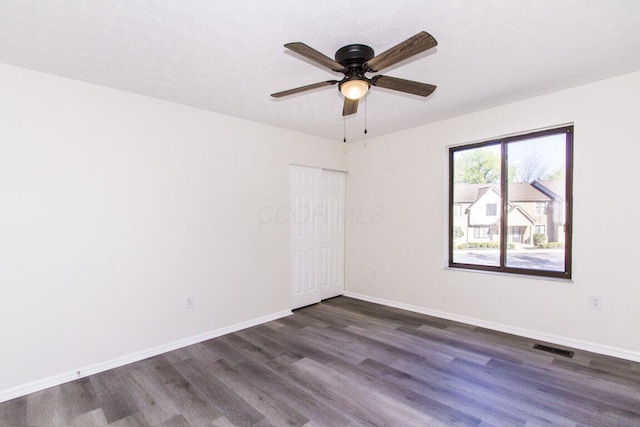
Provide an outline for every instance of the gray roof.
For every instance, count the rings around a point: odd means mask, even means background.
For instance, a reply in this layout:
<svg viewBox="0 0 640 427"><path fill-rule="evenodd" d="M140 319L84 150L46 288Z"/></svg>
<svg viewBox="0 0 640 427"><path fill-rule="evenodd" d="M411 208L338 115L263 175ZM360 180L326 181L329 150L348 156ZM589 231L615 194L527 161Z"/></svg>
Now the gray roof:
<svg viewBox="0 0 640 427"><path fill-rule="evenodd" d="M486 191L492 187L499 193L499 186L496 184L454 184L454 199L456 203L473 203L483 195Z"/></svg>
<svg viewBox="0 0 640 427"><path fill-rule="evenodd" d="M549 201L552 200L549 196L535 188L534 186L529 183L509 183L508 193L510 201L519 202Z"/></svg>
<svg viewBox="0 0 640 427"><path fill-rule="evenodd" d="M557 199L564 200L566 193L566 186L564 180L536 180L531 184L546 194L553 199Z"/></svg>
<svg viewBox="0 0 640 427"><path fill-rule="evenodd" d="M543 186L539 188L551 190L547 194L537 189L534 183L509 183L508 191L509 195L509 200L515 202L545 202L553 200L553 194L559 195L560 197L564 197L564 182L561 180L548 180L544 181L537 181L538 186ZM485 184L454 184L454 199L456 203L473 203L477 200L487 191L492 188L500 195L500 187L498 183L493 184L489 183Z"/></svg>

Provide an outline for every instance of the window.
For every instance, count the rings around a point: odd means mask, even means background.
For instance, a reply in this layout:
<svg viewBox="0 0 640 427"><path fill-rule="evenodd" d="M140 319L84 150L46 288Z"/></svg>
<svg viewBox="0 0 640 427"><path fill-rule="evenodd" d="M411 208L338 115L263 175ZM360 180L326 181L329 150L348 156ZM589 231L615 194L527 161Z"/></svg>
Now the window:
<svg viewBox="0 0 640 427"><path fill-rule="evenodd" d="M461 216L463 213L462 205L458 203L454 206L455 211L454 215L457 216Z"/></svg>
<svg viewBox="0 0 640 427"><path fill-rule="evenodd" d="M486 226L481 226L477 227L474 227L474 238L478 238L480 239L485 238L489 238L490 236L490 227Z"/></svg>
<svg viewBox="0 0 640 427"><path fill-rule="evenodd" d="M571 278L573 126L552 129L449 148L449 267L564 278ZM455 206L463 204L467 206L465 216L459 216Z"/></svg>

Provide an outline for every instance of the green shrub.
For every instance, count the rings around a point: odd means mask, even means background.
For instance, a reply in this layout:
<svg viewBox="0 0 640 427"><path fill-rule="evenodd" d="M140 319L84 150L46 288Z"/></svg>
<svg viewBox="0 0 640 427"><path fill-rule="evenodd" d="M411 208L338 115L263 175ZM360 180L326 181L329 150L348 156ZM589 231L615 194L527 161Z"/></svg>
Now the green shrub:
<svg viewBox="0 0 640 427"><path fill-rule="evenodd" d="M560 242L552 242L548 243L545 243L539 246L540 248L545 249L564 248L564 244Z"/></svg>
<svg viewBox="0 0 640 427"><path fill-rule="evenodd" d="M470 242L466 244L465 248L475 249L476 248L488 248L495 249L499 248L499 242L491 241L489 242ZM458 248L461 248L462 243L461 245L458 245Z"/></svg>
<svg viewBox="0 0 640 427"><path fill-rule="evenodd" d="M534 245L537 247L543 247L547 242L547 238L545 234L539 233L535 233L533 236L534 241Z"/></svg>

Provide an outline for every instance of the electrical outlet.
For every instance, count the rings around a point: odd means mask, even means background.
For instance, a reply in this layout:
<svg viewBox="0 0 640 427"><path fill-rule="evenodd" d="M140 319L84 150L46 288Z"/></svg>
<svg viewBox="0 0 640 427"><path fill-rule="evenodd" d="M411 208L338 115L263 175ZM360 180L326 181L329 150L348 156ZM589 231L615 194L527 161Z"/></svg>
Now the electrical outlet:
<svg viewBox="0 0 640 427"><path fill-rule="evenodd" d="M590 308L594 310L602 310L602 298L598 296L591 296L590 299Z"/></svg>
<svg viewBox="0 0 640 427"><path fill-rule="evenodd" d="M375 269L372 269L372 273L371 274L372 278L374 278L375 280L377 273Z"/></svg>
<svg viewBox="0 0 640 427"><path fill-rule="evenodd" d="M195 297L192 295L186 297L185 308L188 309L193 309L195 305Z"/></svg>

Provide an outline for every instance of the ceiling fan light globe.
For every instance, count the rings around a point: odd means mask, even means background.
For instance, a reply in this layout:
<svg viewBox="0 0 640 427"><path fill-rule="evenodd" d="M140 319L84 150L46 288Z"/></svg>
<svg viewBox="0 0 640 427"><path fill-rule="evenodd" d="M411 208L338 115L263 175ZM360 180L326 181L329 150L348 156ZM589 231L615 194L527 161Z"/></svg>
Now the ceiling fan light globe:
<svg viewBox="0 0 640 427"><path fill-rule="evenodd" d="M369 88L369 83L363 80L350 80L345 82L340 86L340 90L343 95L347 98L354 100L359 99L365 95Z"/></svg>

